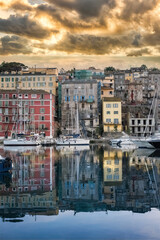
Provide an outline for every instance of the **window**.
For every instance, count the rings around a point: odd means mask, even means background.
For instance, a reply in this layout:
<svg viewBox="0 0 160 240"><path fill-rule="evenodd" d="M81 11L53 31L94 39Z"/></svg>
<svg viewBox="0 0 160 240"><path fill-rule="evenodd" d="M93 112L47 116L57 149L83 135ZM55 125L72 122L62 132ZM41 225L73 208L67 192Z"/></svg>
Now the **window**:
<svg viewBox="0 0 160 240"><path fill-rule="evenodd" d="M140 119L139 121L138 119L138 126L141 122Z"/></svg>
<svg viewBox="0 0 160 240"><path fill-rule="evenodd" d="M108 165L112 164L111 163L111 160L107 160L106 163Z"/></svg>
<svg viewBox="0 0 160 240"><path fill-rule="evenodd" d="M43 99L44 99L44 94L41 94L40 98Z"/></svg>
<svg viewBox="0 0 160 240"><path fill-rule="evenodd" d="M37 98L37 94L31 94L31 98Z"/></svg>
<svg viewBox="0 0 160 240"><path fill-rule="evenodd" d="M152 125L152 120L149 120L149 125Z"/></svg>
<svg viewBox="0 0 160 240"><path fill-rule="evenodd" d="M45 113L45 109L44 108L40 108L40 113Z"/></svg>
<svg viewBox="0 0 160 240"><path fill-rule="evenodd" d="M86 107L85 106L84 102L83 104L82 102L82 108Z"/></svg>
<svg viewBox="0 0 160 240"><path fill-rule="evenodd" d="M119 120L118 119L114 119L114 124L118 124L119 122Z"/></svg>
<svg viewBox="0 0 160 240"><path fill-rule="evenodd" d="M5 101L5 107L8 107L9 105L9 101Z"/></svg>
<svg viewBox="0 0 160 240"><path fill-rule="evenodd" d="M22 98L22 94L18 94L18 98Z"/></svg>
<svg viewBox="0 0 160 240"><path fill-rule="evenodd" d="M110 114L110 111L105 112L108 114Z"/></svg>
<svg viewBox="0 0 160 240"><path fill-rule="evenodd" d="M3 114L8 115L8 108L5 108L5 113Z"/></svg>
<svg viewBox="0 0 160 240"><path fill-rule="evenodd" d="M119 172L119 168L115 168L114 171L115 172Z"/></svg>
<svg viewBox="0 0 160 240"><path fill-rule="evenodd" d="M132 125L136 124L135 123L135 120L132 120Z"/></svg>
<svg viewBox="0 0 160 240"><path fill-rule="evenodd" d="M26 94L25 93L24 98L28 98L28 94Z"/></svg>
<svg viewBox="0 0 160 240"><path fill-rule="evenodd" d="M114 111L114 114L118 114L118 111Z"/></svg>
<svg viewBox="0 0 160 240"><path fill-rule="evenodd" d="M111 168L107 168L107 172L110 173L111 172Z"/></svg>
<svg viewBox="0 0 160 240"><path fill-rule="evenodd" d="M53 86L53 82L51 82L48 84L50 88L51 87Z"/></svg>
<svg viewBox="0 0 160 240"><path fill-rule="evenodd" d="M93 105L91 103L90 105L90 110L92 110L93 109Z"/></svg>
<svg viewBox="0 0 160 240"><path fill-rule="evenodd" d="M0 94L0 99L4 98L3 97L3 94Z"/></svg>
<svg viewBox="0 0 160 240"><path fill-rule="evenodd" d="M34 106L34 101L31 101L30 104L32 106Z"/></svg>
<svg viewBox="0 0 160 240"><path fill-rule="evenodd" d="M111 123L111 119L106 119L107 124L108 123Z"/></svg>
<svg viewBox="0 0 160 240"><path fill-rule="evenodd" d="M41 106L45 105L44 104L44 101L41 101Z"/></svg>
<svg viewBox="0 0 160 240"><path fill-rule="evenodd" d="M2 108L0 108L0 114L2 114Z"/></svg>
<svg viewBox="0 0 160 240"><path fill-rule="evenodd" d="M103 91L101 91L101 95L103 95Z"/></svg>
<svg viewBox="0 0 160 240"><path fill-rule="evenodd" d="M106 104L106 108L111 108L111 104Z"/></svg>
<svg viewBox="0 0 160 240"><path fill-rule="evenodd" d="M9 121L9 117L5 117L5 122L8 123Z"/></svg>
<svg viewBox="0 0 160 240"><path fill-rule="evenodd" d="M52 77L50 77L50 81L52 81Z"/></svg>
<svg viewBox="0 0 160 240"><path fill-rule="evenodd" d="M4 86L3 82L1 85L1 88L5 87Z"/></svg>
<svg viewBox="0 0 160 240"><path fill-rule="evenodd" d="M114 175L114 180L119 180L119 175Z"/></svg>
<svg viewBox="0 0 160 240"><path fill-rule="evenodd" d="M107 180L112 180L112 175L107 175Z"/></svg>
<svg viewBox="0 0 160 240"><path fill-rule="evenodd" d="M119 165L119 159L116 159L114 162L115 165Z"/></svg>
<svg viewBox="0 0 160 240"><path fill-rule="evenodd" d="M112 91L110 91L109 94L112 95Z"/></svg>
<svg viewBox="0 0 160 240"><path fill-rule="evenodd" d="M40 116L40 120L43 121L45 120L45 116Z"/></svg>
<svg viewBox="0 0 160 240"><path fill-rule="evenodd" d="M5 98L8 99L9 99L9 94L5 94Z"/></svg>
<svg viewBox="0 0 160 240"><path fill-rule="evenodd" d="M118 104L113 104L114 109L115 108L118 108Z"/></svg>
<svg viewBox="0 0 160 240"><path fill-rule="evenodd" d="M2 116L0 116L0 122L2 122Z"/></svg>

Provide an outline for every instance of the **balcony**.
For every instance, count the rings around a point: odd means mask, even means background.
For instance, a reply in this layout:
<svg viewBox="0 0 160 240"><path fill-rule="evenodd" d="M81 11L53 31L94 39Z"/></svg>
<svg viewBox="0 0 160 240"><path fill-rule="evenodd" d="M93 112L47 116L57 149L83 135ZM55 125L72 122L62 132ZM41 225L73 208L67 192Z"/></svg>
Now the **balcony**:
<svg viewBox="0 0 160 240"><path fill-rule="evenodd" d="M94 99L86 99L86 103L94 103Z"/></svg>

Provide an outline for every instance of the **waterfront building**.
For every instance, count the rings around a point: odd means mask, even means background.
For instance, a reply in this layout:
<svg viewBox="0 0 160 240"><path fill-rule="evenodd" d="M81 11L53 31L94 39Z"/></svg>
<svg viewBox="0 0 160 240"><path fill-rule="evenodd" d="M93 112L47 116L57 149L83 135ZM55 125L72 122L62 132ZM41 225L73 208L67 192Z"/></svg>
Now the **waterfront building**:
<svg viewBox="0 0 160 240"><path fill-rule="evenodd" d="M136 118L130 117L129 120L129 127L131 135L136 136L144 136L145 133L145 136L149 136L154 134L155 132L155 118Z"/></svg>
<svg viewBox="0 0 160 240"><path fill-rule="evenodd" d="M104 133L111 132L121 132L122 130L122 121L121 104L121 99L117 98L109 97L111 98L103 98L102 101L102 105L103 127Z"/></svg>
<svg viewBox="0 0 160 240"><path fill-rule="evenodd" d="M42 133L47 136L55 136L55 96L43 90L18 90L18 92L15 90L0 90L0 136L2 137L6 136L12 137L16 135L16 131L28 133L32 132L37 133Z"/></svg>
<svg viewBox="0 0 160 240"><path fill-rule="evenodd" d="M39 69L42 71L38 72L34 70L36 69L33 69L29 71L21 71L17 73L18 72L11 71L13 72L8 72L0 73L0 88L5 90L10 89L12 90L17 89L25 89L23 90L30 89L36 89L34 90L42 89L50 93L51 91L52 93L52 94L56 95L56 83L57 79L56 70L55 72L51 70Z"/></svg>
<svg viewBox="0 0 160 240"><path fill-rule="evenodd" d="M61 99L58 100L61 101L61 108L60 106L61 114L61 124L62 132L65 133L69 133L76 132L77 126L77 124L80 128L80 132L86 135L88 131L89 132L92 133L99 125L99 112L98 108L99 104L98 97L98 86L99 86L96 80L89 80L85 79L83 80L75 79L71 79L73 80L69 80L63 81L61 84L61 88L59 85L59 93L61 93ZM78 124L77 122L77 115L79 119ZM78 116L77 114L78 111Z"/></svg>

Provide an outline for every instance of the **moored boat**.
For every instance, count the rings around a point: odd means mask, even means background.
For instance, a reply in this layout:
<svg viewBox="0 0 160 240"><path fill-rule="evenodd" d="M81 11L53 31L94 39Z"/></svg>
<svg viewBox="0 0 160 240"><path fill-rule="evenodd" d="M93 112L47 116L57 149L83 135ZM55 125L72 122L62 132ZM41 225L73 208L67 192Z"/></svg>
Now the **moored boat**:
<svg viewBox="0 0 160 240"><path fill-rule="evenodd" d="M6 157L2 157L0 154L0 173L6 172L11 170L12 168L12 162L10 158L8 157L4 158Z"/></svg>

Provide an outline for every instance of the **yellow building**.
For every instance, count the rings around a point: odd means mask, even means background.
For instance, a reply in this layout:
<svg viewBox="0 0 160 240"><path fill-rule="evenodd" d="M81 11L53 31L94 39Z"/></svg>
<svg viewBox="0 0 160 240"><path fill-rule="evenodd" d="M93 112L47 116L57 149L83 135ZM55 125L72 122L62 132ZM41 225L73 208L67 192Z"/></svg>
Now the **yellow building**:
<svg viewBox="0 0 160 240"><path fill-rule="evenodd" d="M25 90L29 89L33 89L37 90L38 89L42 89L48 92L51 92L51 90L53 94L56 95L56 85L57 75L49 72L22 72L22 71L17 73L15 72L10 72L12 73L7 72L3 73L0 74L0 89L6 89L4 90L11 89L9 90L18 89L25 89Z"/></svg>
<svg viewBox="0 0 160 240"><path fill-rule="evenodd" d="M122 121L121 104L121 99L117 98L109 97L111 98L104 97L102 100L102 107L103 123L103 127L104 133L107 132L121 132L122 130Z"/></svg>
<svg viewBox="0 0 160 240"><path fill-rule="evenodd" d="M127 80L131 82L133 82L134 77L132 72L130 71L125 71L125 80Z"/></svg>

